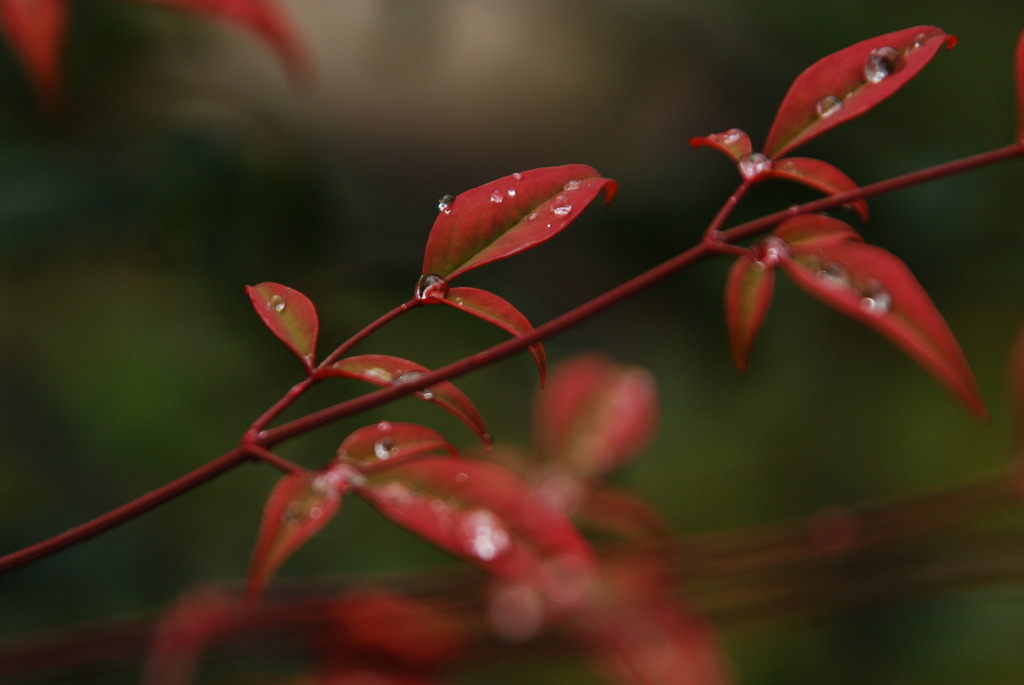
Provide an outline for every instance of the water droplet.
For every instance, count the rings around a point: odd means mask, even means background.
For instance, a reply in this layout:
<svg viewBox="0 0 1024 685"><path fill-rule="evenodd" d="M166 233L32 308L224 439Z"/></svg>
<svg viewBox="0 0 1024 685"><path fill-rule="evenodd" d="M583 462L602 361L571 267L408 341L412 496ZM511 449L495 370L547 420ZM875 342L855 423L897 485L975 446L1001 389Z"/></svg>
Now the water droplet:
<svg viewBox="0 0 1024 685"><path fill-rule="evenodd" d="M860 289L862 297L860 304L862 309L867 312L880 315L889 312L892 306L892 299L891 295L881 282L873 280L862 285Z"/></svg>
<svg viewBox="0 0 1024 685"><path fill-rule="evenodd" d="M396 380L397 383L405 383L414 382L425 374L422 372L413 370L402 373ZM429 387L418 391L417 394L424 399L430 400L435 396L433 392Z"/></svg>
<svg viewBox="0 0 1024 685"><path fill-rule="evenodd" d="M851 281L849 273L845 266L840 263L832 261L822 264L817 274L819 279L831 287L843 288L850 287Z"/></svg>
<svg viewBox="0 0 1024 685"><path fill-rule="evenodd" d="M901 54L896 50L890 47L881 47L872 51L866 59L864 67L864 76L869 83L878 84L893 73L898 70L901 65Z"/></svg>
<svg viewBox="0 0 1024 685"><path fill-rule="evenodd" d="M420 277L417 282L414 293L415 300L423 300L432 298L441 299L445 298L448 288L448 284L446 280L440 276L433 274L425 274Z"/></svg>
<svg viewBox="0 0 1024 685"><path fill-rule="evenodd" d="M843 101L838 97L834 95L827 95L819 100L815 106L816 114L821 118L826 118L835 114L843 108Z"/></svg>
<svg viewBox="0 0 1024 685"><path fill-rule="evenodd" d="M560 194L553 199L551 212L557 215L567 215L572 209L572 205L569 199L566 195Z"/></svg>
<svg viewBox="0 0 1024 685"><path fill-rule="evenodd" d="M733 128L721 134L719 139L722 144L729 145L734 144L740 140L744 134L744 132L737 128Z"/></svg>
<svg viewBox="0 0 1024 685"><path fill-rule="evenodd" d="M504 200L504 195L501 191L496 189L491 192L490 197L490 201L496 203L500 203Z"/></svg>
<svg viewBox="0 0 1024 685"><path fill-rule="evenodd" d="M455 198L452 194L445 194L439 198L438 203L438 212L450 213L450 205L454 202Z"/></svg>
<svg viewBox="0 0 1024 685"><path fill-rule="evenodd" d="M376 428L380 434L384 435L392 433L393 428L392 424L387 421L382 421L377 424Z"/></svg>
<svg viewBox="0 0 1024 685"><path fill-rule="evenodd" d="M512 174L512 175L515 180L520 180L522 179L522 175L520 172L516 172Z"/></svg>
<svg viewBox="0 0 1024 685"><path fill-rule="evenodd" d="M274 294L269 300L269 303L273 310L279 313L284 312L287 306L285 300L279 295Z"/></svg>
<svg viewBox="0 0 1024 685"><path fill-rule="evenodd" d="M513 188L509 188L506 192L506 193L509 198L513 198L517 195L517 191Z"/></svg>
<svg viewBox="0 0 1024 685"><path fill-rule="evenodd" d="M389 384L393 379L393 375L386 370L378 367L372 367L374 368L369 368L363 371L364 375L369 377Z"/></svg>
<svg viewBox="0 0 1024 685"><path fill-rule="evenodd" d="M537 219L539 217L539 213L537 212L533 212L528 216L528 220L532 221Z"/></svg>
<svg viewBox="0 0 1024 685"><path fill-rule="evenodd" d="M375 457L380 460L386 460L395 455L398 449L393 438L389 436L385 436L378 439L374 444L373 449Z"/></svg>
<svg viewBox="0 0 1024 685"><path fill-rule="evenodd" d="M912 47L914 49L920 48L927 41L929 37L926 33L918 33L915 37Z"/></svg>
<svg viewBox="0 0 1024 685"><path fill-rule="evenodd" d="M300 502L291 502L281 514L281 522L286 525L291 525L299 523L306 518L306 513L303 506Z"/></svg>
<svg viewBox="0 0 1024 685"><path fill-rule="evenodd" d="M464 472L459 472L461 473L456 474L455 478L456 482L463 483L468 480L468 474Z"/></svg>
<svg viewBox="0 0 1024 685"><path fill-rule="evenodd" d="M760 153L753 153L746 156L738 162L738 167L741 174L745 179L750 180L754 179L771 168L771 161L764 155Z"/></svg>
<svg viewBox="0 0 1024 685"><path fill-rule="evenodd" d="M509 532L498 518L490 511L483 509L479 509L467 513L459 523L459 533L464 551L482 561L492 561L510 550L512 542Z"/></svg>
<svg viewBox="0 0 1024 685"><path fill-rule="evenodd" d="M564 191L569 192L577 190L581 187L582 183L578 180L571 180L566 182L563 188Z"/></svg>
<svg viewBox="0 0 1024 685"><path fill-rule="evenodd" d="M316 506L310 508L307 515L309 519L315 520L320 518L322 516L323 512L321 508Z"/></svg>
<svg viewBox="0 0 1024 685"><path fill-rule="evenodd" d="M783 259L791 257L792 252L788 243L781 239L775 236L769 236L754 246L752 255L757 262L766 267L774 267Z"/></svg>

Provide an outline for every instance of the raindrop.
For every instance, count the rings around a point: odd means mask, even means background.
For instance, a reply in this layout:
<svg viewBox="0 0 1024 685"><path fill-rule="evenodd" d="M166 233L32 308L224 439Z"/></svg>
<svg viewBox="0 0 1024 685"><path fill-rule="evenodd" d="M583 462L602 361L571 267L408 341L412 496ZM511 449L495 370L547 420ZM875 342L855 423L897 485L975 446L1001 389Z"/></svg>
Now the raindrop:
<svg viewBox="0 0 1024 685"><path fill-rule="evenodd" d="M279 295L274 294L270 299L269 303L273 310L279 313L284 312L287 306L285 300Z"/></svg>
<svg viewBox="0 0 1024 685"><path fill-rule="evenodd" d="M554 198L551 211L557 215L567 215L572 209L572 205L569 199L566 195L560 194Z"/></svg>
<svg viewBox="0 0 1024 685"><path fill-rule="evenodd" d="M928 35L924 33L918 33L915 37L912 47L914 49L920 48L928 39Z"/></svg>
<svg viewBox="0 0 1024 685"><path fill-rule="evenodd" d="M843 108L843 101L838 97L834 95L828 95L818 100L815 106L816 114L821 118L826 118L835 114Z"/></svg>
<svg viewBox="0 0 1024 685"><path fill-rule="evenodd" d="M522 175L520 172L516 172L512 174L512 175L515 180L520 180L522 179Z"/></svg>
<svg viewBox="0 0 1024 685"><path fill-rule="evenodd" d="M513 198L516 196L517 192L514 188L509 188L506 192L506 193L509 198Z"/></svg>
<svg viewBox="0 0 1024 685"><path fill-rule="evenodd" d="M380 460L385 460L390 458L395 455L398 450L394 439L389 436L385 436L378 439L374 444L373 451L376 458Z"/></svg>
<svg viewBox="0 0 1024 685"><path fill-rule="evenodd" d="M376 426L378 431L382 434L388 434L392 432L393 428L392 424L387 421L380 421Z"/></svg>
<svg viewBox="0 0 1024 685"><path fill-rule="evenodd" d="M738 166L741 174L747 180L753 180L771 168L771 161L764 155L760 153L753 153L746 156L738 162Z"/></svg>
<svg viewBox="0 0 1024 685"><path fill-rule="evenodd" d="M563 188L564 191L569 192L577 190L581 187L582 183L578 180L571 180L566 182Z"/></svg>
<svg viewBox="0 0 1024 685"><path fill-rule="evenodd" d="M891 295L881 282L873 280L861 286L860 290L862 297L860 304L862 309L867 312L879 315L887 313L892 308L892 299Z"/></svg>
<svg viewBox="0 0 1024 685"><path fill-rule="evenodd" d="M891 47L882 47L874 50L870 53L865 62L864 69L864 75L867 81L873 84L878 84L900 68L901 54Z"/></svg>
<svg viewBox="0 0 1024 685"><path fill-rule="evenodd" d="M291 502L281 514L281 522L286 525L293 525L298 523L306 518L306 512L303 511L302 505L298 502Z"/></svg>
<svg viewBox="0 0 1024 685"><path fill-rule="evenodd" d="M464 472L459 472L461 473L456 474L455 478L456 482L463 483L468 480L468 474Z"/></svg>
<svg viewBox="0 0 1024 685"><path fill-rule="evenodd" d="M318 519L322 516L323 512L321 508L317 506L315 506L309 509L308 516L312 521Z"/></svg>
<svg viewBox="0 0 1024 685"><path fill-rule="evenodd" d="M479 509L468 513L461 520L459 528L463 550L474 557L483 561L491 561L508 552L511 546L511 538L509 532L498 518L490 511L483 509Z"/></svg>
<svg viewBox="0 0 1024 685"><path fill-rule="evenodd" d="M448 289L448 284L446 280L440 276L433 274L425 274L420 277L417 282L414 293L415 300L423 300L431 298L444 299Z"/></svg>
<svg viewBox="0 0 1024 685"><path fill-rule="evenodd" d="M417 371L408 371L401 374L396 380L397 383L406 383L413 382L424 375L423 372ZM434 396L433 392L429 387L418 391L417 394L424 399L431 400Z"/></svg>
<svg viewBox="0 0 1024 685"><path fill-rule="evenodd" d="M849 273L845 266L838 262L833 261L822 264L817 275L821 281L832 287L848 287L852 284Z"/></svg>
<svg viewBox="0 0 1024 685"><path fill-rule="evenodd" d="M791 257L792 252L790 246L783 240L775 236L769 236L757 244L753 248L753 256L756 262L766 267L774 267L783 259Z"/></svg>
<svg viewBox="0 0 1024 685"><path fill-rule="evenodd" d="M539 213L537 212L533 212L528 216L528 220L532 221L537 219L539 217Z"/></svg>
<svg viewBox="0 0 1024 685"><path fill-rule="evenodd" d="M452 194L445 194L439 198L438 203L438 212L450 213L450 205L454 202L455 198Z"/></svg>
<svg viewBox="0 0 1024 685"><path fill-rule="evenodd" d="M500 203L504 200L504 195L501 191L496 189L491 192L490 197L490 201L496 203Z"/></svg>
<svg viewBox="0 0 1024 685"><path fill-rule="evenodd" d="M723 144L728 145L734 144L740 140L744 134L744 132L737 128L732 128L720 135L720 140Z"/></svg>

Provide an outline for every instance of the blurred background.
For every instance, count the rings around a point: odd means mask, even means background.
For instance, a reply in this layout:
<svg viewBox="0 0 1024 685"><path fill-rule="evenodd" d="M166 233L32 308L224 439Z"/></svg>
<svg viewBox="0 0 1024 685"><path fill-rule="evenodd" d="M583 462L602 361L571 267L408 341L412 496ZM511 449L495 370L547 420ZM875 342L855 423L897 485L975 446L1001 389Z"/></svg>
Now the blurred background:
<svg viewBox="0 0 1024 685"><path fill-rule="evenodd" d="M568 163L589 163L621 185L613 205L592 208L569 231L529 254L470 274L460 284L492 289L539 324L692 245L738 180L733 165L712 150L692 150L688 138L739 126L759 145L792 78L818 58L864 38L918 24L938 24L960 39L890 102L799 150L835 163L862 184L1009 143L1017 126L1011 57L1024 21L1020 1L693 1L281 0L315 65L307 82L292 81L270 50L249 33L144 3L98 0L74 4L64 64L68 102L51 114L41 109L6 42L0 52L0 552L12 551L106 511L231 449L250 422L300 378L301 368L254 316L242 286L272 279L302 290L319 306L325 350L411 295L438 199L521 169ZM591 348L653 370L665 404L660 435L648 453L619 476L619 483L649 500L682 535L751 526L967 479L1007 463L1010 451L1006 362L1024 311L1024 171L1019 164L991 168L873 200L864 238L902 256L942 310L972 364L993 417L987 425L972 420L931 378L882 340L782 283L745 377L732 367L720 305L727 261L705 264L548 343L551 362ZM1024 679L1024 589L1019 584L868 606L810 617L724 627L720 637L737 681L751 683L1010 684ZM264 499L278 474L247 466L90 542L0 577L0 640L100 618L148 615L191 587L243 578ZM326 531L284 567L284 578L354 576L454 564L353 499ZM440 365L504 339L495 329L445 308L428 308L381 332L359 348ZM461 380L500 442L528 445L536 377L522 355ZM456 421L409 401L286 444L281 453L308 467L325 462L348 431L381 418L427 421L468 446L474 438ZM741 209L737 221L814 196L784 184L764 184ZM323 388L299 410L342 399L364 389L356 383ZM537 674L532 682L568 682L557 672Z"/></svg>

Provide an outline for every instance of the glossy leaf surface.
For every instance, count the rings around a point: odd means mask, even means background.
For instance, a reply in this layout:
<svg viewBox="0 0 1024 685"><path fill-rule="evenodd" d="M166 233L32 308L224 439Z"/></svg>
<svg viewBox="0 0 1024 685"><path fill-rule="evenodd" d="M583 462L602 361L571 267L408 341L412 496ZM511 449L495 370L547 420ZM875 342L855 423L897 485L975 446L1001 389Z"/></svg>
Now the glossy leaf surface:
<svg viewBox="0 0 1024 685"><path fill-rule="evenodd" d="M727 279L725 294L725 310L732 351L736 365L742 371L746 370L752 345L765 319L774 290L774 267L763 261L756 259L754 255L748 254L738 258L731 267Z"/></svg>
<svg viewBox="0 0 1024 685"><path fill-rule="evenodd" d="M449 288L444 297L428 300L444 303L490 323L517 337L533 331L533 327L524 315L504 299L487 291L475 288L463 287ZM546 375L546 353L541 343L535 343L528 348L537 366L543 385Z"/></svg>
<svg viewBox="0 0 1024 685"><path fill-rule="evenodd" d="M986 412L972 373L955 338L927 294L904 263L886 250L854 241L833 240L810 242L794 247L794 260L783 260L782 266L798 285L842 313L875 329L896 344L963 401L970 410L983 417Z"/></svg>
<svg viewBox="0 0 1024 685"><path fill-rule="evenodd" d="M868 39L821 59L797 77L781 104L767 138L763 153L773 159L823 133L868 111L900 89L931 60L942 45L952 46L956 39L935 26L917 26Z"/></svg>
<svg viewBox="0 0 1024 685"><path fill-rule="evenodd" d="M309 371L313 368L319 323L315 307L307 297L298 291L277 283L265 282L255 286L247 286L246 290L257 313L270 330L298 356Z"/></svg>
<svg viewBox="0 0 1024 685"><path fill-rule="evenodd" d="M579 476L590 478L598 477L636 456L652 440L658 421L658 399L654 378L641 367L620 365L603 356L594 354L580 356L560 365L552 372L548 387L536 397L534 416L538 447L548 458L567 465Z"/></svg>
<svg viewBox="0 0 1024 685"><path fill-rule="evenodd" d="M815 189L827 195L831 195L857 189L857 185L851 178L834 166L823 161L811 158L786 158L775 161L765 173L767 177L793 181ZM849 205L865 223L868 219L868 206L866 200L860 198Z"/></svg>
<svg viewBox="0 0 1024 685"><path fill-rule="evenodd" d="M373 476L368 484L358 489L382 514L456 556L466 559L501 577L523 578L535 572L539 558L557 556L575 557L588 565L594 560L591 548L565 516L537 495L515 474L497 465L478 461L427 457L396 466Z"/></svg>
<svg viewBox="0 0 1024 685"><path fill-rule="evenodd" d="M432 228L426 247L422 273L451 280L469 270L520 253L549 239L567 227L604 190L606 202L612 199L617 188L613 180L601 177L594 168L584 165L566 165L536 169L510 175L462 193L443 206Z"/></svg>
<svg viewBox="0 0 1024 685"><path fill-rule="evenodd" d="M739 129L731 129L725 132L712 134L704 137L694 137L690 139L690 144L696 148L708 146L718 150L736 162L749 156L753 150L751 141L748 135Z"/></svg>
<svg viewBox="0 0 1024 685"><path fill-rule="evenodd" d="M5 35L12 49L24 66L40 98L45 104L54 105L61 93L60 61L67 20L67 7L64 0L0 0L0 21Z"/></svg>
<svg viewBox="0 0 1024 685"><path fill-rule="evenodd" d="M414 381L430 370L412 361L389 355L360 355L343 359L322 370L322 376L332 376L347 377L366 381L381 386L387 386L397 383ZM417 396L441 407L461 420L475 432L485 443L489 443L490 438L480 414L469 398L449 382L443 382L415 392Z"/></svg>
<svg viewBox="0 0 1024 685"><path fill-rule="evenodd" d="M348 436L340 445L337 452L337 458L341 461L355 465L362 471L367 472L384 468L428 454L446 453L450 455L458 454L456 448L446 441L441 434L434 430L417 424L384 421L358 429Z"/></svg>

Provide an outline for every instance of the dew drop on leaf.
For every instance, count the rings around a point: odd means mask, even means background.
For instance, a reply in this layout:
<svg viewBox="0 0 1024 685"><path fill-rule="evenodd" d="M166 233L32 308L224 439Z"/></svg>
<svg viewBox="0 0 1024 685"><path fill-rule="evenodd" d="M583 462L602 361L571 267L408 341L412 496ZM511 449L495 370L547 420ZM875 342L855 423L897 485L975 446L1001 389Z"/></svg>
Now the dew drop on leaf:
<svg viewBox="0 0 1024 685"><path fill-rule="evenodd" d="M528 216L528 220L532 221L536 220L539 216L539 212L533 212Z"/></svg>
<svg viewBox="0 0 1024 685"><path fill-rule="evenodd" d="M842 288L850 287L851 281L849 273L845 266L835 261L822 264L820 269L817 274L818 278L826 284L833 287Z"/></svg>
<svg viewBox="0 0 1024 685"><path fill-rule="evenodd" d="M396 380L398 384L413 382L425 374L419 371L409 371L400 375ZM417 394L424 399L433 399L434 395L430 388L425 388L416 392Z"/></svg>
<svg viewBox="0 0 1024 685"><path fill-rule="evenodd" d="M743 135L743 131L737 128L733 128L721 134L721 142L726 145L730 145L738 141Z"/></svg>
<svg viewBox="0 0 1024 685"><path fill-rule="evenodd" d="M490 197L490 201L495 203L499 203L503 202L504 195L501 191L496 189L491 192Z"/></svg>
<svg viewBox="0 0 1024 685"><path fill-rule="evenodd" d="M764 155L760 153L753 153L746 156L739 161L738 165L741 175L747 180L752 180L756 178L761 174L767 171L771 168L771 161Z"/></svg>
<svg viewBox="0 0 1024 685"><path fill-rule="evenodd" d="M521 180L522 178L522 173L518 172L516 172L512 175L515 180Z"/></svg>
<svg viewBox="0 0 1024 685"><path fill-rule="evenodd" d="M843 101L838 97L834 95L827 95L819 100L815 106L816 114L821 118L826 118L840 111L843 107Z"/></svg>
<svg viewBox="0 0 1024 685"><path fill-rule="evenodd" d="M564 191L569 192L577 190L581 187L582 183L578 180L571 180L566 182L563 188Z"/></svg>
<svg viewBox="0 0 1024 685"><path fill-rule="evenodd" d="M770 236L753 246L753 257L758 264L767 267L775 267L782 259L792 257L792 252L791 247L783 240L775 236Z"/></svg>
<svg viewBox="0 0 1024 685"><path fill-rule="evenodd" d="M862 297L860 304L862 309L867 312L880 315L888 312L892 306L892 299L891 295L881 282L873 280L861 286L860 290Z"/></svg>
<svg viewBox="0 0 1024 685"><path fill-rule="evenodd" d="M384 436L375 441L373 449L375 457L380 460L386 460L394 456L397 450L394 439L389 436Z"/></svg>
<svg viewBox="0 0 1024 685"><path fill-rule="evenodd" d="M509 198L513 198L515 197L517 193L515 189L513 188L509 188L506 192L506 193Z"/></svg>
<svg viewBox="0 0 1024 685"><path fill-rule="evenodd" d="M880 47L871 52L865 62L864 69L864 76L869 83L878 84L893 73L898 70L901 64L901 54L892 47Z"/></svg>
<svg viewBox="0 0 1024 685"><path fill-rule="evenodd" d="M508 551L511 546L511 537L508 531L499 519L490 511L483 509L478 509L466 514L459 524L459 533L463 550L470 555L482 561L492 561Z"/></svg>
<svg viewBox="0 0 1024 685"><path fill-rule="evenodd" d="M568 197L563 194L559 194L554 198L551 211L557 215L567 215L572 209L572 205Z"/></svg>
<svg viewBox="0 0 1024 685"><path fill-rule="evenodd" d="M454 200L454 196L450 194L445 194L439 198L438 203L438 212L450 213L450 207Z"/></svg>
<svg viewBox="0 0 1024 685"><path fill-rule="evenodd" d="M284 299L279 295L274 294L269 300L269 303L275 312L282 313L286 309L287 305Z"/></svg>
<svg viewBox="0 0 1024 685"><path fill-rule="evenodd" d="M434 274L425 274L420 277L417 282L414 293L415 300L423 300L431 298L443 298L447 292L448 288L448 282L443 278Z"/></svg>

